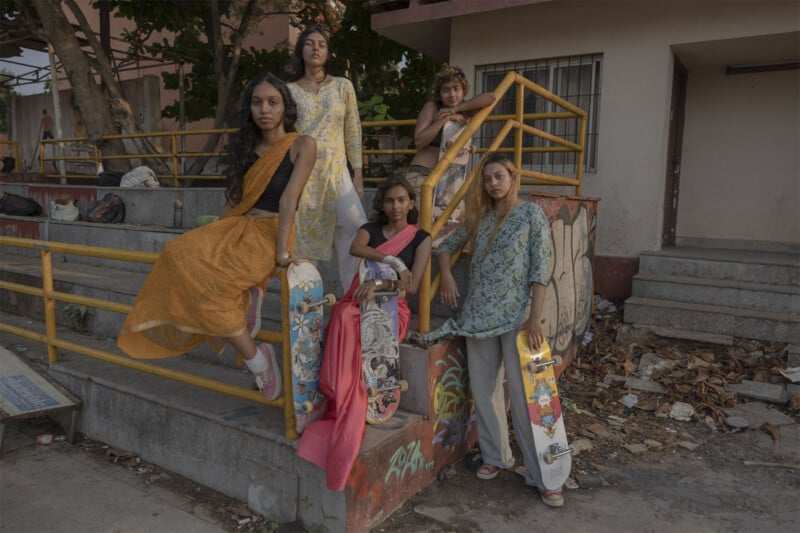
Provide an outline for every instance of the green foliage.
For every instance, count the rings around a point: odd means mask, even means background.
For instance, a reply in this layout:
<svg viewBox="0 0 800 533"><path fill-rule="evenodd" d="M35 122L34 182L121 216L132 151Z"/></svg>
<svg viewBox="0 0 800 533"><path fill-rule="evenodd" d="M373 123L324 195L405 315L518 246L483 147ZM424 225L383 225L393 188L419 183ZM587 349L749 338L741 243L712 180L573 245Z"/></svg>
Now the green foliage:
<svg viewBox="0 0 800 533"><path fill-rule="evenodd" d="M217 111L217 93L219 84L224 82L216 78L212 48L209 44L211 32L211 9L209 0L178 0L167 2L160 0L110 0L109 5L115 17L129 19L136 23L133 31L124 31L122 37L129 45L128 53L132 57L143 55L192 66L185 69L184 82L184 96L186 119L192 121L214 117ZM237 71L229 92L231 100L237 98L246 82L265 68L279 75L290 57L287 49L263 50L242 48ZM226 63L230 62L234 48L231 44L231 38L238 34L236 30L247 2L243 0L219 0L219 4L222 32L221 38ZM259 0L254 3L252 31L257 29L259 20L280 8L283 3L276 0ZM171 72L161 72L165 89L178 90L179 78L177 68ZM171 118L178 118L180 102L176 101L162 110L162 115ZM169 36L155 42L151 38L152 34L165 31Z"/></svg>
<svg viewBox="0 0 800 533"><path fill-rule="evenodd" d="M433 77L441 65L431 58L382 36L371 30L371 15L366 8L366 2L352 1L340 3L344 11L331 9L329 0L307 0L297 14L297 23L300 28L310 24L318 24L330 31L331 48L335 55L332 69L334 74L346 74L354 84L359 99L369 108L371 99L376 95L382 97L382 104L386 105L386 114L400 119L415 118L426 101L430 99Z"/></svg>
<svg viewBox="0 0 800 533"><path fill-rule="evenodd" d="M191 72L184 73L184 97L186 117L188 121L194 121L214 116L217 91L216 84L211 82L214 78L214 71L211 56L204 62L193 64ZM290 56L288 49L266 50L258 50L254 48L242 51L240 63L235 82L231 89L233 97L239 96L248 81L263 70L267 70L281 77L282 71ZM178 90L179 78L177 72L165 72L161 73L165 89ZM179 115L179 106L177 101L161 110L163 116L177 119Z"/></svg>
<svg viewBox="0 0 800 533"><path fill-rule="evenodd" d="M358 102L358 108L360 117L362 121L372 121L395 120L388 112L388 106L384 101L383 96L378 95L374 95L368 100Z"/></svg>
<svg viewBox="0 0 800 533"><path fill-rule="evenodd" d="M65 305L63 311L66 316L74 321L81 322L93 316L96 312L95 308L85 305L69 303Z"/></svg>
<svg viewBox="0 0 800 533"><path fill-rule="evenodd" d="M64 316L69 319L72 324L79 332L84 333L88 331L88 323L95 314L96 312L95 308L84 305L71 303L65 305L63 309Z"/></svg>
<svg viewBox="0 0 800 533"><path fill-rule="evenodd" d="M253 15L255 22L271 13L292 11L294 23L300 28L312 23L321 25L331 33L331 47L334 52L333 73L347 76L353 81L365 120L376 120L380 117L414 118L429 97L434 74L440 65L432 59L373 32L370 27L370 14L363 1L299 0L256 0ZM123 32L122 37L128 44L130 57L145 55L192 66L184 76L185 111L189 122L215 116L218 81L215 77L212 49L210 45L210 0L176 0L168 2L161 0L109 0L109 6L114 16L135 22L135 29ZM247 81L264 69L281 76L292 52L284 46L276 50L242 49L239 68L231 90L232 99L239 94ZM231 58L231 37L249 0L219 0L220 17L225 21L222 38L225 57ZM178 74L174 71L161 73L165 89L178 89ZM176 118L178 114L178 101L162 110L165 117ZM163 31L167 36L154 43L152 36Z"/></svg>

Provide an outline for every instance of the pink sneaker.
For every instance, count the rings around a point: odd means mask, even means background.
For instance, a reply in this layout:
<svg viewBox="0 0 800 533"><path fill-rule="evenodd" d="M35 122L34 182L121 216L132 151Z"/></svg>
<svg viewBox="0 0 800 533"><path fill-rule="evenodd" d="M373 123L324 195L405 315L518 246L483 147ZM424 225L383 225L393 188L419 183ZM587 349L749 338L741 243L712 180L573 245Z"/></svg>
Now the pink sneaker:
<svg viewBox="0 0 800 533"><path fill-rule="evenodd" d="M256 348L264 355L268 363L268 367L265 371L255 374L256 383L263 396L268 400L274 400L279 397L282 391L282 382L275 353L271 345L266 343L259 343Z"/></svg>
<svg viewBox="0 0 800 533"><path fill-rule="evenodd" d="M261 323L262 319L261 314L262 303L263 303L264 292L259 286L254 286L249 289L250 300L247 315L247 328L250 333L251 337L255 338L258 332L261 328Z"/></svg>

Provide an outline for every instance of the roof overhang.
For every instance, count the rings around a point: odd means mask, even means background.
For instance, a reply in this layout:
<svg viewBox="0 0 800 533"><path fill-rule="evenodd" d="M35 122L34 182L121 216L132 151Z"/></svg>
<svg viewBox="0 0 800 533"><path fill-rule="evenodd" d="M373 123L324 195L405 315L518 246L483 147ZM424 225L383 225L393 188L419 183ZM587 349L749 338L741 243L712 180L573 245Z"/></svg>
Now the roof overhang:
<svg viewBox="0 0 800 533"><path fill-rule="evenodd" d="M450 29L452 19L456 17L552 1L554 0L406 0L366 0L372 10L387 9L386 11L374 12L371 18L371 26L372 30L392 40L428 55L438 60L447 60L450 55Z"/></svg>

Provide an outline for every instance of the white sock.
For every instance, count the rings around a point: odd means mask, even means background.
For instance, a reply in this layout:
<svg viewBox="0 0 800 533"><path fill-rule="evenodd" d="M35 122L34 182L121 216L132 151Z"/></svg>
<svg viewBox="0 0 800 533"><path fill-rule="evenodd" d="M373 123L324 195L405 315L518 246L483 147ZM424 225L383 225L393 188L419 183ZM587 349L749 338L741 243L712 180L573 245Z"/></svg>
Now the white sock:
<svg viewBox="0 0 800 533"><path fill-rule="evenodd" d="M245 363L250 371L255 375L267 371L268 367L268 363L266 358L262 352L257 347L255 355L252 359L245 359Z"/></svg>

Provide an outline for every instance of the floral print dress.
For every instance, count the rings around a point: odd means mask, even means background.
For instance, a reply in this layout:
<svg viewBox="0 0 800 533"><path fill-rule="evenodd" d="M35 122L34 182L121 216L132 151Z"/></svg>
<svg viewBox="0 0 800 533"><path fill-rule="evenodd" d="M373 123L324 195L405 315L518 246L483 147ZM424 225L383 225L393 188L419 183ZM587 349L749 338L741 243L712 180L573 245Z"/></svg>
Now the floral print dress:
<svg viewBox="0 0 800 533"><path fill-rule="evenodd" d="M425 339L432 341L451 335L458 335L475 338L495 337L519 327L528 318L531 295L531 282L547 285L551 250L549 241L550 229L549 222L539 206L529 201L512 210L501 224L491 242L489 240L496 217L495 211L489 211L480 224L477 232L475 248L469 268L469 286L460 315L457 319L451 318L439 328L427 334ZM438 252L455 253L466 238L466 225L462 224L438 246Z"/></svg>
<svg viewBox="0 0 800 533"><path fill-rule="evenodd" d="M314 137L317 147L316 162L300 199L296 217L296 235L295 252L298 256L318 260L331 259L334 230L336 223L335 204L339 194L339 180L347 170L348 159L353 168L362 168L362 146L361 127L355 92L351 82L345 78L333 77L332 81L315 92L302 88L296 83L287 84L298 109L298 118L295 125L298 133Z"/></svg>

